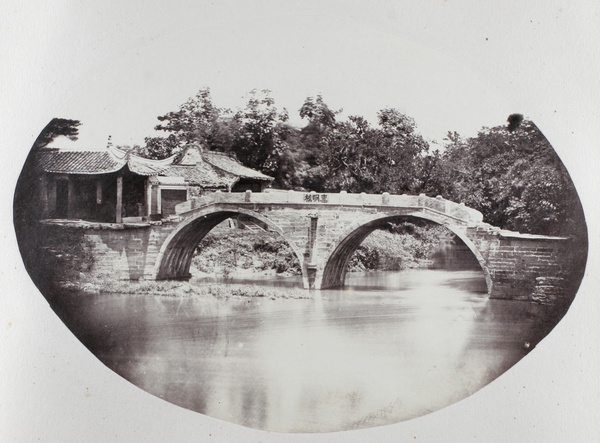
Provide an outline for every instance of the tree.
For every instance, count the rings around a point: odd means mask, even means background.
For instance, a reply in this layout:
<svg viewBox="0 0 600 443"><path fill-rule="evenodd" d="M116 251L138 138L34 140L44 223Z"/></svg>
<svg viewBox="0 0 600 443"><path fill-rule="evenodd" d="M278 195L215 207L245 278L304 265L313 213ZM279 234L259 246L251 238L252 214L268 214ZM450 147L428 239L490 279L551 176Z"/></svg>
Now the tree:
<svg viewBox="0 0 600 443"><path fill-rule="evenodd" d="M60 118L53 118L40 133L33 145L33 150L39 149L48 145L58 136L64 136L74 141L78 139L79 132L78 128L82 123L78 120Z"/></svg>
<svg viewBox="0 0 600 443"><path fill-rule="evenodd" d="M275 101L271 96L269 90L251 90L246 107L235 114L234 118L240 125L232 148L241 162L248 167L259 170L264 173L275 177L275 183L281 185L287 180L285 176L290 174L289 169L292 165L286 160L289 158L288 147L285 141L286 134L289 130L288 126L284 124L288 119L288 114L286 110L279 111L275 106Z"/></svg>
<svg viewBox="0 0 600 443"><path fill-rule="evenodd" d="M414 119L393 108L385 108L378 112L378 120L384 140L382 144L382 160L387 167L381 171L384 175L383 179L388 187L388 192L400 194L405 193L419 193L423 191L423 180L424 154L428 152L430 146L421 135L417 133Z"/></svg>
<svg viewBox="0 0 600 443"><path fill-rule="evenodd" d="M319 127L333 127L336 121L336 117L334 117L342 111L340 110L336 111L332 111L323 100L322 96L319 94L315 100L311 97L307 97L299 112L301 118L306 118L309 122L308 126Z"/></svg>
<svg viewBox="0 0 600 443"><path fill-rule="evenodd" d="M140 154L146 158L155 159L164 159L176 153L181 147L179 142L174 134L172 134L167 137L145 137L145 146L140 150Z"/></svg>
<svg viewBox="0 0 600 443"><path fill-rule="evenodd" d="M451 186L445 166L443 157L439 150L432 151L423 156L420 162L419 178L420 182L419 187L419 193L423 193L430 196L447 195Z"/></svg>
<svg viewBox="0 0 600 443"><path fill-rule="evenodd" d="M482 129L475 138L463 139L456 133L449 134L447 147L442 159L448 174L446 181L446 197L480 210L484 215L484 220L494 225L507 229L530 233L554 235L570 235L576 233L582 223L583 217L576 191L565 168L548 141L534 123L517 114L509 116L508 125Z"/></svg>
<svg viewBox="0 0 600 443"><path fill-rule="evenodd" d="M337 123L336 116L342 110L332 111L324 101L321 95L317 95L316 100L312 97L308 96L299 110L300 117L307 120L307 124L300 131L300 138L297 147L299 160L296 166L296 178L295 183L301 188L319 191L324 191L324 178L325 180L323 153L328 135L335 127Z"/></svg>
<svg viewBox="0 0 600 443"><path fill-rule="evenodd" d="M378 114L379 127L372 127L367 120L360 116L350 116L346 122L337 122L325 131L319 143L319 162L322 166L313 168L312 184L320 185L319 191L339 191L379 193L383 192L398 193L415 193L423 186L419 175L422 171L423 153L428 150L428 144L416 131L416 126L413 119L392 108L382 109Z"/></svg>
<svg viewBox="0 0 600 443"><path fill-rule="evenodd" d="M222 111L213 105L209 87L200 90L196 95L180 106L179 111L174 112L170 112L162 116L157 117L159 121L164 122L155 126L154 130L164 131L173 134L180 146L195 142L205 142L209 137L213 126L220 116Z"/></svg>
<svg viewBox="0 0 600 443"><path fill-rule="evenodd" d="M512 132L520 126L524 119L523 115L521 114L510 114L507 120L509 124L508 124L507 128L509 132Z"/></svg>
<svg viewBox="0 0 600 443"><path fill-rule="evenodd" d="M195 143L209 150L230 151L235 137L234 133L237 129L237 125L229 115L230 111L226 109L218 108L213 104L209 88L204 88L180 106L179 111L171 112L157 118L162 123L155 126L155 130L169 133L168 137L149 137L145 139L146 143L140 153L145 157L159 159L168 157L176 153L190 143Z"/></svg>

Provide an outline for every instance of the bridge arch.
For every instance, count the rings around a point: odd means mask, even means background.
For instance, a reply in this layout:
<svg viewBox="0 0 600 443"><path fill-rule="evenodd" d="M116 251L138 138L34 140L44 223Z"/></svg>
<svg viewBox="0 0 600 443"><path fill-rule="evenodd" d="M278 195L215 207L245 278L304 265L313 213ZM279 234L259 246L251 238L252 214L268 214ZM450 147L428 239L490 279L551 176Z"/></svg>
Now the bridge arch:
<svg viewBox="0 0 600 443"><path fill-rule="evenodd" d="M338 237L334 242L323 258L324 267L319 280L318 276L315 286L322 288L336 287L344 284L346 272L352 254L369 235L389 222L414 219L423 219L445 227L462 240L473 254L481 267L486 283L488 294L491 294L493 284L491 274L485 259L475 244L466 234L466 227L438 214L434 214L427 212L403 212L396 214L377 215L369 221L354 224Z"/></svg>
<svg viewBox="0 0 600 443"><path fill-rule="evenodd" d="M154 274L157 280L174 279L186 279L191 276L189 271L192 259L197 246L200 242L212 229L225 220L235 215L242 214L266 224L270 229L281 237L290 247L301 265L303 273L303 284L308 285L306 274L304 269L303 256L295 243L288 241L282 229L271 220L254 211L241 208L232 209L220 207L216 205L203 208L186 217L164 241L159 251L155 266Z"/></svg>

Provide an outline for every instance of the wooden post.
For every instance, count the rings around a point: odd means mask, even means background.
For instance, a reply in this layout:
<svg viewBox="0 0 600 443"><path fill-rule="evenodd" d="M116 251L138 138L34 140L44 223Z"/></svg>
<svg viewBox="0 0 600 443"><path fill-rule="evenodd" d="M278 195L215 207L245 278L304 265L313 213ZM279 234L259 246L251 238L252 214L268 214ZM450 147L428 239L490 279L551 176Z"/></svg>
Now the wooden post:
<svg viewBox="0 0 600 443"><path fill-rule="evenodd" d="M123 187L123 177L118 175L117 180L117 184L116 207L116 223L122 223L122 211L123 205L122 207Z"/></svg>
<svg viewBox="0 0 600 443"><path fill-rule="evenodd" d="M147 212L147 216L150 217L151 215L152 193L152 185L149 178L147 178L146 181L146 198Z"/></svg>
<svg viewBox="0 0 600 443"><path fill-rule="evenodd" d="M75 214L75 185L74 181L72 177L68 177L68 181L67 212L67 218L74 218Z"/></svg>
<svg viewBox="0 0 600 443"><path fill-rule="evenodd" d="M102 204L102 183L101 179L97 179L96 184L96 204L98 205Z"/></svg>
<svg viewBox="0 0 600 443"><path fill-rule="evenodd" d="M157 214L161 214L162 216L162 201L161 190L160 185L157 185Z"/></svg>
<svg viewBox="0 0 600 443"><path fill-rule="evenodd" d="M40 200L42 203L41 213L42 218L46 218L48 214L49 210L48 201L48 178L46 173L42 173L40 183Z"/></svg>
<svg viewBox="0 0 600 443"><path fill-rule="evenodd" d="M49 192L48 193L48 216L54 216L57 208L56 207L57 194L56 187L56 181L55 177L49 177L48 182L48 188Z"/></svg>

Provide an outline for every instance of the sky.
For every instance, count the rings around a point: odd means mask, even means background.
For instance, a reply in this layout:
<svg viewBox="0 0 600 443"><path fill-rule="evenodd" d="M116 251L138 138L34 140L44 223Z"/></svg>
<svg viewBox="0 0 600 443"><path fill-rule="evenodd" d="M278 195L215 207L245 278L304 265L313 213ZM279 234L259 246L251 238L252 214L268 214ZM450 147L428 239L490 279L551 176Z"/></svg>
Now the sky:
<svg viewBox="0 0 600 443"><path fill-rule="evenodd" d="M379 30L329 18L300 16L275 19L230 22L169 33L153 40L108 65L87 83L55 116L81 120L79 140L75 143L62 140L54 144L73 149L104 149L109 135L115 145L143 144L144 137L163 134L154 131L158 116L175 110L198 90L209 87L215 106L234 109L244 107L248 92L254 89L270 89L277 108L287 108L292 125L301 127L305 124L297 113L306 98L320 94L331 109L342 109L339 119L345 119L349 115L362 115L375 125L377 110L393 107L414 118L419 132L429 140L441 142L449 129L467 136L475 135L481 127L504 124L508 115L519 110L477 74L446 56L427 47Z"/></svg>

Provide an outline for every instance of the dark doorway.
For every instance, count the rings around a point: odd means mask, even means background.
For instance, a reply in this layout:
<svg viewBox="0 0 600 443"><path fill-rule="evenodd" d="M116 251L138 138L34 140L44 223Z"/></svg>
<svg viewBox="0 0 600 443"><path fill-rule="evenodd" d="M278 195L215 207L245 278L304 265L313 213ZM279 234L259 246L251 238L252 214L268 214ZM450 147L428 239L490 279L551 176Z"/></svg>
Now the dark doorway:
<svg viewBox="0 0 600 443"><path fill-rule="evenodd" d="M175 214L175 206L180 203L185 202L187 198L187 190L162 190L161 195L162 214L165 216Z"/></svg>
<svg viewBox="0 0 600 443"><path fill-rule="evenodd" d="M67 218L68 214L68 180L56 180L56 212L55 214L57 218Z"/></svg>

